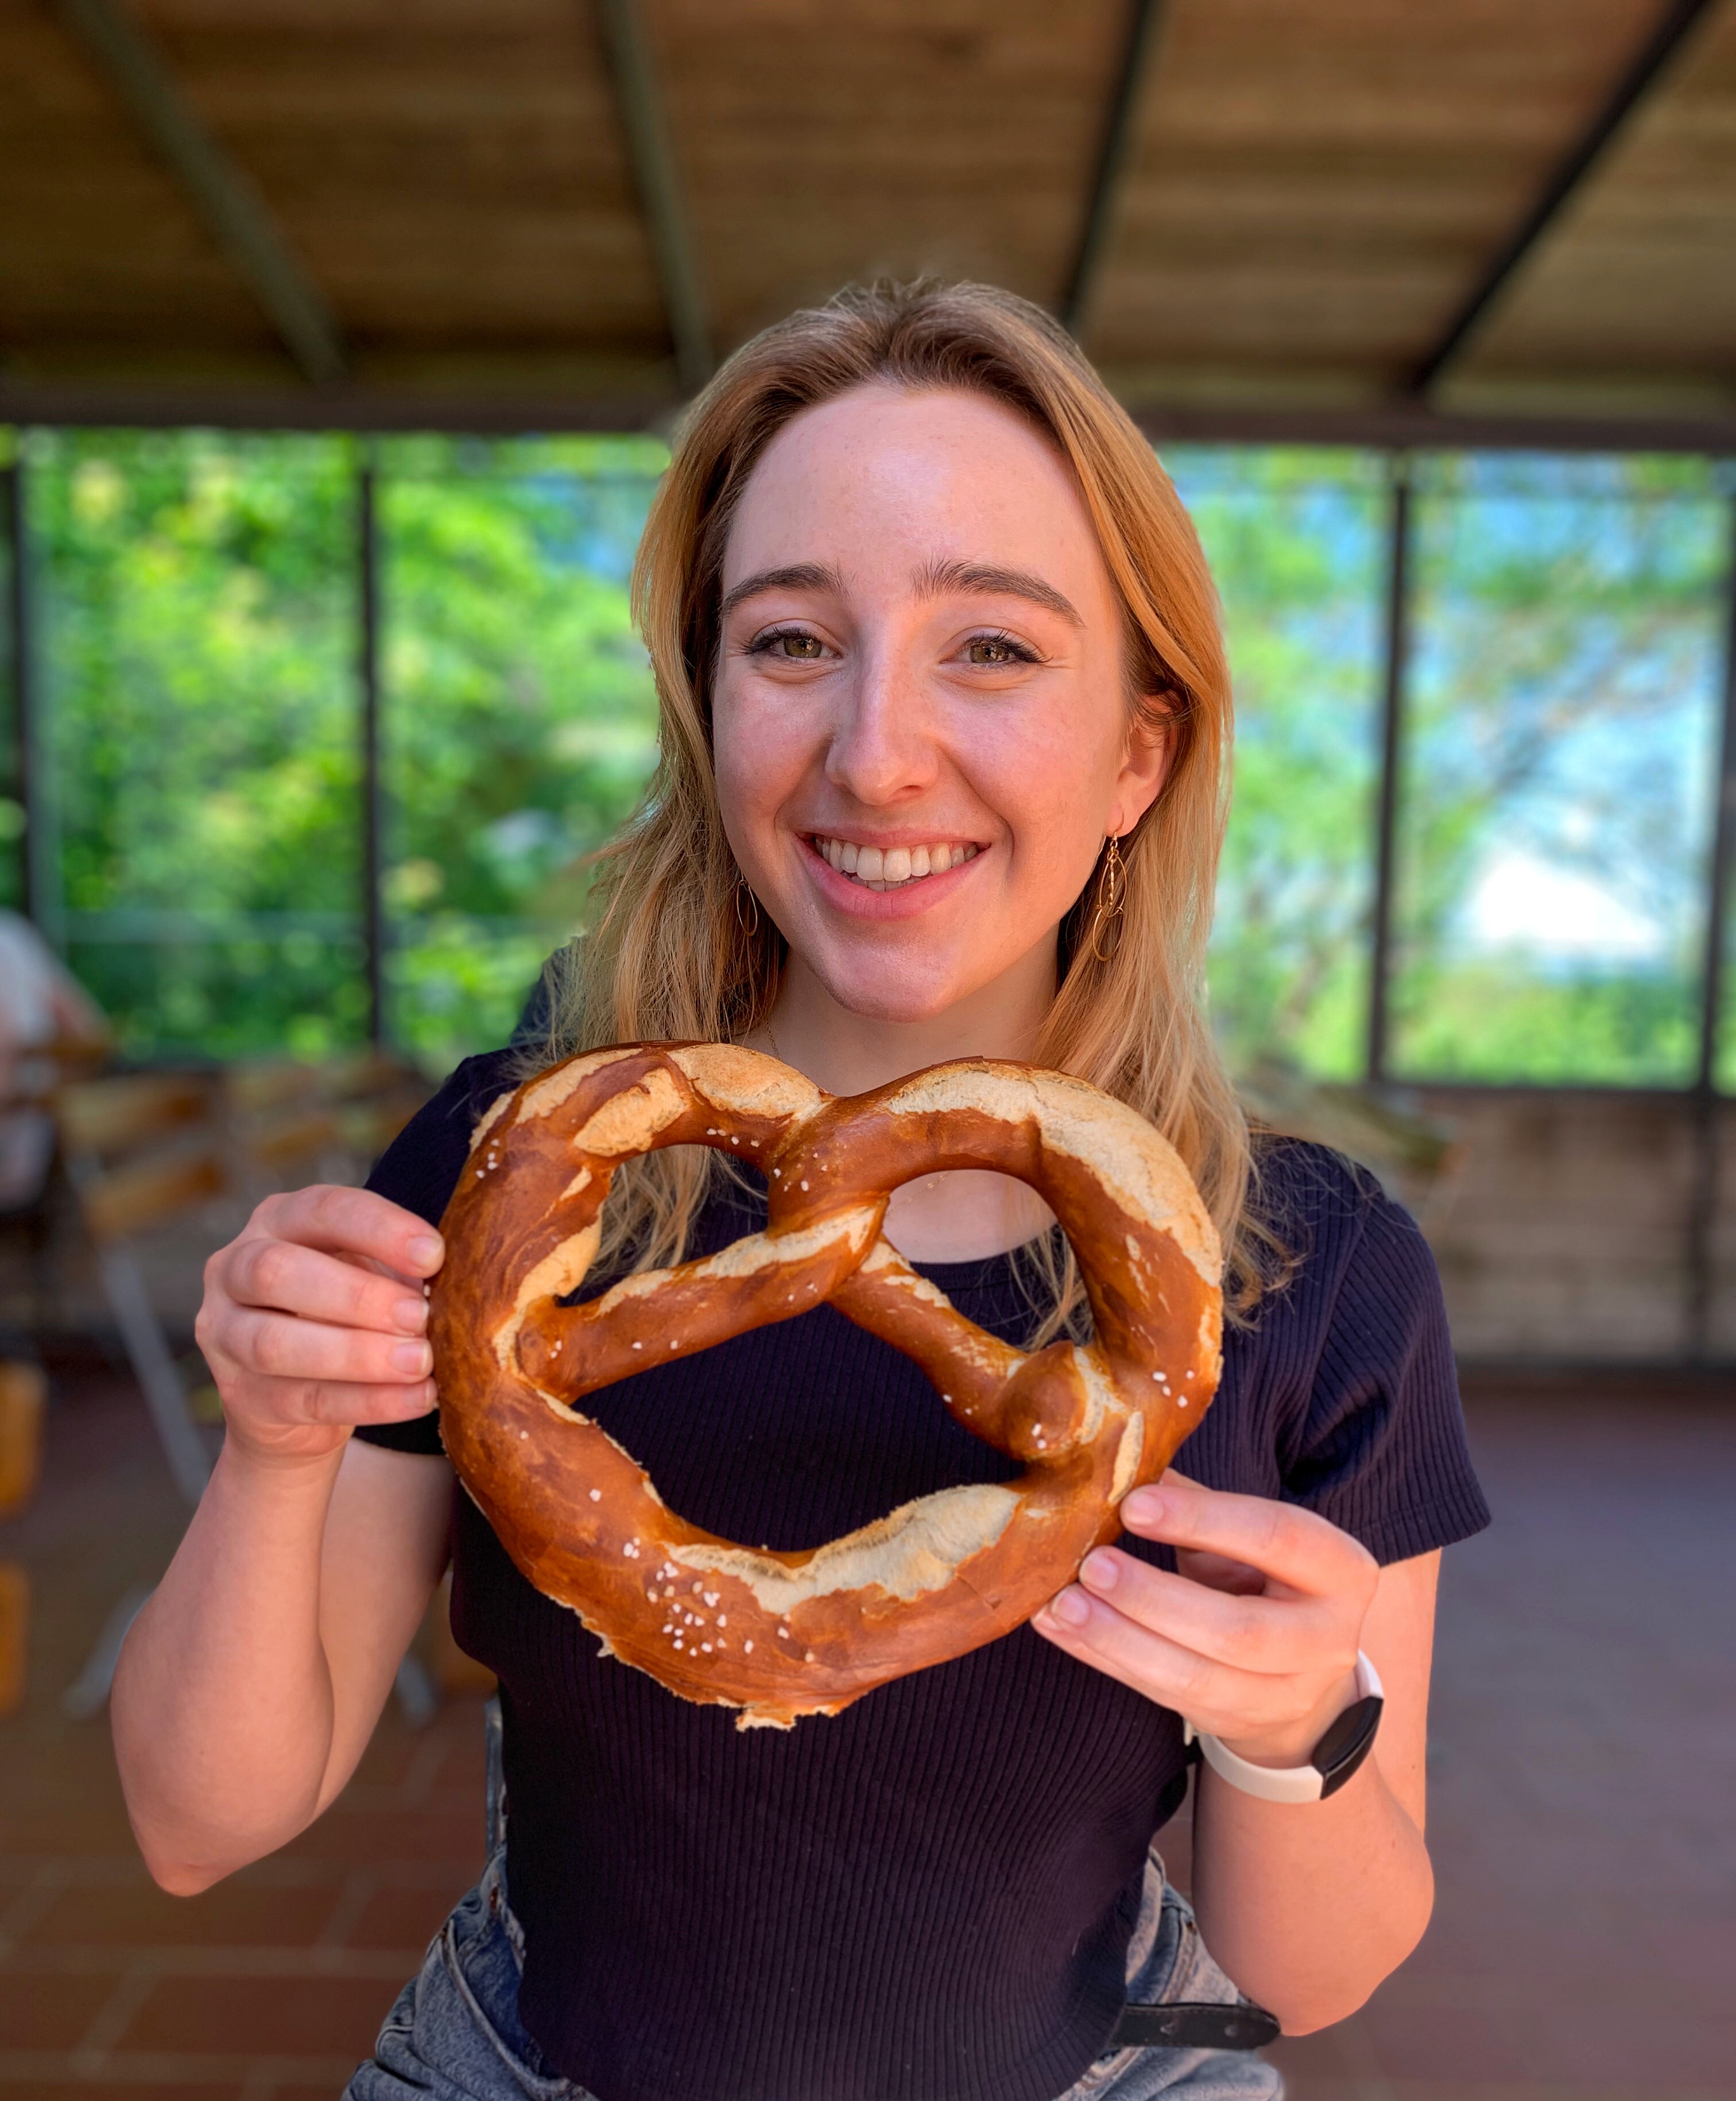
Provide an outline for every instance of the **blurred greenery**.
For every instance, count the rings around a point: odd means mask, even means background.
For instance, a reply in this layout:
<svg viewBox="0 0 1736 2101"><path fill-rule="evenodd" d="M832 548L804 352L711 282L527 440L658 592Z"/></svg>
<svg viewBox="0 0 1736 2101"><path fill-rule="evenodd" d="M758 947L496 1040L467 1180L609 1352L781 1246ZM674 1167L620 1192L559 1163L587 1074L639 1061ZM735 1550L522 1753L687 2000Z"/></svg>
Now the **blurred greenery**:
<svg viewBox="0 0 1736 2101"><path fill-rule="evenodd" d="M1221 597L1236 705L1234 804L1221 874L1210 966L1214 1022L1233 1064L1244 1068L1275 1050L1319 1077L1352 1078L1361 1070L1367 1030L1369 915L1372 889L1387 496L1384 463L1367 453L1217 449L1167 453L1164 461L1196 523Z"/></svg>
<svg viewBox="0 0 1736 2101"><path fill-rule="evenodd" d="M1417 480L1415 600L1400 813L1393 1007L1395 1066L1417 1077L1679 1085L1692 1079L1697 1050L1728 557L1728 507L1706 462L1694 460L1478 458L1429 460Z"/></svg>
<svg viewBox="0 0 1736 2101"><path fill-rule="evenodd" d="M392 927L388 968L393 1033L434 1067L506 1035L543 957L568 936L581 914L587 884L583 856L616 828L637 801L656 758L656 710L647 661L629 618L625 581L664 450L652 440L594 438L487 445L426 440L386 449L382 458L386 774L389 812L385 892Z"/></svg>
<svg viewBox="0 0 1736 2101"><path fill-rule="evenodd" d="M359 445L347 438L35 432L29 439L46 768L39 809L60 879L43 917L135 1055L316 1054L360 1040L369 1017L360 892L361 721L357 652ZM1692 1072L1729 502L1698 462L1496 460L1464 457L1419 463L1414 646L1402 797L1394 1012L1398 1064L1414 1077L1679 1083ZM389 440L376 448L381 555L383 966L388 1032L433 1071L506 1035L541 959L582 918L590 852L634 807L656 757L654 697L626 604L629 563L665 449L645 437L538 440ZM1389 483L1384 460L1355 452L1182 448L1164 457L1198 523L1221 592L1239 711L1236 785L1211 959L1215 1023L1237 1064L1277 1052L1320 1077L1354 1077L1365 1037ZM19 894L15 783L0 779L0 902Z"/></svg>
<svg viewBox="0 0 1736 2101"><path fill-rule="evenodd" d="M359 757L354 688L354 495L350 447L340 439L79 432L38 435L29 462L42 613L40 656L46 771L40 817L58 841L59 896L45 901L45 917L132 1053L195 1050L223 1056L275 1046L311 1055L359 1039L366 1015L360 942Z"/></svg>

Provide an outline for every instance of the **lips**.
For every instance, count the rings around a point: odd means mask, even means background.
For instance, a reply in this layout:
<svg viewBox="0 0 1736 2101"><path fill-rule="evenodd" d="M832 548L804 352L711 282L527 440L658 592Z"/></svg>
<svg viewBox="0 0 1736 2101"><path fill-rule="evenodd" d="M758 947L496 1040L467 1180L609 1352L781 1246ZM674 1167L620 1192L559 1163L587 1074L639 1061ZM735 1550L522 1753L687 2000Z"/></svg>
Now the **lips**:
<svg viewBox="0 0 1736 2101"><path fill-rule="evenodd" d="M949 841L884 848L820 834L812 834L810 843L837 874L872 891L883 891L907 888L974 858L980 850L974 844Z"/></svg>

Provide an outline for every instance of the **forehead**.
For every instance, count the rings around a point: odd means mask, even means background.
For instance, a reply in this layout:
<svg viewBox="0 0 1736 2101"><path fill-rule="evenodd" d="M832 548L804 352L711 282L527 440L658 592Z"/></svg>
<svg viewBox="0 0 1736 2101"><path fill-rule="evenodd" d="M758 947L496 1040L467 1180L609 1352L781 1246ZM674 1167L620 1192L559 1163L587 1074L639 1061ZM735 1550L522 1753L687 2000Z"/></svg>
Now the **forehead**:
<svg viewBox="0 0 1736 2101"><path fill-rule="evenodd" d="M724 588L762 568L808 562L836 567L849 582L914 576L925 565L952 560L1036 568L1063 590L1110 589L1100 551L1071 468L1054 445L1016 411L985 396L961 390L907 390L874 383L801 413L780 431L753 468L733 519L724 556Z"/></svg>

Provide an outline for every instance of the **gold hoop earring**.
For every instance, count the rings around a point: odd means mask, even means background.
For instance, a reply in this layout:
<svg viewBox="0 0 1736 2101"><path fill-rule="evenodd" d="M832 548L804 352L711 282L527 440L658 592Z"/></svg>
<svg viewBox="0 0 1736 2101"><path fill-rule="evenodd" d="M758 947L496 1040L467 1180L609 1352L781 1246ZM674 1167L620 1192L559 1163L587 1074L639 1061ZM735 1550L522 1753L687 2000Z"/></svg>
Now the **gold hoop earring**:
<svg viewBox="0 0 1736 2101"><path fill-rule="evenodd" d="M760 913L757 899L741 876L738 874L734 895L735 909L738 926L745 936L750 940L758 934L760 926ZM746 899L749 916L743 912L743 899Z"/></svg>
<svg viewBox="0 0 1736 2101"><path fill-rule="evenodd" d="M1118 950L1121 937L1127 884L1125 867L1120 853L1118 836L1110 834L1098 877L1095 906L1090 931L1090 948L1093 958L1102 965L1111 961Z"/></svg>

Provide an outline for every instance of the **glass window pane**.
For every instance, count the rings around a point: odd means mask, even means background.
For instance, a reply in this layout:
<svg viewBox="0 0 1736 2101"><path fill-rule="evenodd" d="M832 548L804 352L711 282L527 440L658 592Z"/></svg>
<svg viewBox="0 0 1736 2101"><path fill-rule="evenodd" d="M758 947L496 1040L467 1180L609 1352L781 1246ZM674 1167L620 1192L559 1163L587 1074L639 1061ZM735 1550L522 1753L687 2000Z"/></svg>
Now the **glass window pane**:
<svg viewBox="0 0 1736 2101"><path fill-rule="evenodd" d="M347 442L327 438L243 436L200 432L38 434L31 459L32 530L39 564L46 769L41 816L56 829L60 888L43 913L74 970L107 1009L128 1052L227 1055L276 1047L311 1056L360 1037L366 1024L360 932L353 480Z"/></svg>
<svg viewBox="0 0 1736 2101"><path fill-rule="evenodd" d="M1235 788L1213 936L1210 980L1215 1025L1234 1067L1244 1072L1274 1055L1320 1077L1349 1078L1361 1072L1367 1028L1368 921L1372 891L1388 497L1385 464L1372 455L1327 451L1174 449L1164 456L1198 527L1222 599L1236 704Z"/></svg>
<svg viewBox="0 0 1736 2101"><path fill-rule="evenodd" d="M1392 1015L1395 1069L1416 1077L1683 1085L1695 1072L1726 547L1725 513L1704 462L1467 457L1422 464L1416 504L1416 584L1400 806Z"/></svg>
<svg viewBox="0 0 1736 2101"><path fill-rule="evenodd" d="M651 439L599 437L493 444L417 439L382 452L383 678L389 1009L392 1035L434 1067L506 1039L543 958L569 936L580 916L589 878L583 858L634 808L656 759L656 711L648 663L629 623L627 583L633 556L666 449Z"/></svg>

